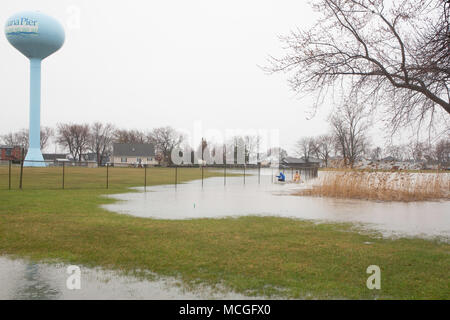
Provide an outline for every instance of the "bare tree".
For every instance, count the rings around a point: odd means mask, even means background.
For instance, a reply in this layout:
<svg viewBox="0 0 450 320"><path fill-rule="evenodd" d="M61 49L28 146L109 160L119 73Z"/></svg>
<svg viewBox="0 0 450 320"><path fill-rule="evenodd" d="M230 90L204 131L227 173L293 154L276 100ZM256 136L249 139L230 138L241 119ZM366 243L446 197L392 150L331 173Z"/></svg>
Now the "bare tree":
<svg viewBox="0 0 450 320"><path fill-rule="evenodd" d="M230 158L231 159L227 159L233 163L238 164L242 164L247 163L247 152L248 152L245 145L245 140L243 136L237 135L235 135L228 139L226 143L226 149L227 153Z"/></svg>
<svg viewBox="0 0 450 320"><path fill-rule="evenodd" d="M364 112L364 108L353 103L347 103L347 104L339 108L336 113L332 114L330 118L330 122L332 127L337 149L341 154L344 160L344 165L349 165L352 167L357 159L367 151L368 141L366 134L370 123L368 119L368 115Z"/></svg>
<svg viewBox="0 0 450 320"><path fill-rule="evenodd" d="M436 160L441 164L447 164L447 166L450 162L450 136L449 139L442 139L437 142L434 148L434 155Z"/></svg>
<svg viewBox="0 0 450 320"><path fill-rule="evenodd" d="M355 95L367 107L374 107L386 106L386 112L392 132L407 124L416 124L419 128L426 120L430 128L436 120L448 121L450 112L450 94L448 85L450 74L449 35L449 2L445 0L405 0L397 1L371 0L318 0L312 7L323 15L317 24L309 30L292 32L288 37L282 37L287 53L283 58L270 58L271 66L265 69L271 72L286 72L291 74L290 84L294 91L305 93L317 93L316 106L320 105L330 91L341 91L346 99Z"/></svg>
<svg viewBox="0 0 450 320"><path fill-rule="evenodd" d="M257 134L253 135L249 134L244 136L243 135L243 139L245 147L245 162L247 163L251 163L258 162L259 160L259 149L261 145L262 141L262 137Z"/></svg>
<svg viewBox="0 0 450 320"><path fill-rule="evenodd" d="M16 132L11 132L2 136L1 139L3 144L11 146L19 146L25 149L25 150L28 149L29 142L28 141L28 130L24 129L23 129Z"/></svg>
<svg viewBox="0 0 450 320"><path fill-rule="evenodd" d="M96 160L98 165L101 165L109 154L111 154L112 148L112 144L114 137L115 129L112 124L104 124L97 122L90 126L90 130L88 144L89 149L96 154Z"/></svg>
<svg viewBox="0 0 450 320"><path fill-rule="evenodd" d="M317 157L325 162L325 166L328 167L328 161L331 155L333 149L334 141L333 136L329 134L325 134L327 135L322 135L314 139L314 152Z"/></svg>
<svg viewBox="0 0 450 320"><path fill-rule="evenodd" d="M433 152L431 144L428 142L424 142L418 141L416 142L408 145L408 149L409 155L415 162L419 162L428 161L432 159L432 156Z"/></svg>
<svg viewBox="0 0 450 320"><path fill-rule="evenodd" d="M372 149L370 153L370 159L373 161L377 161L381 160L383 151L381 147L376 147Z"/></svg>
<svg viewBox="0 0 450 320"><path fill-rule="evenodd" d="M54 136L54 132L53 128L49 127L41 127L40 134L40 145L41 149L45 149L48 145L50 139Z"/></svg>
<svg viewBox="0 0 450 320"><path fill-rule="evenodd" d="M144 132L137 130L117 129L114 133L114 142L119 143L145 143L147 139L147 138Z"/></svg>
<svg viewBox="0 0 450 320"><path fill-rule="evenodd" d="M180 146L184 139L184 136L168 125L167 127L162 127L153 129L147 136L149 142L153 143L157 151L161 153L163 160L164 161L169 164L172 164L171 153L173 149Z"/></svg>
<svg viewBox="0 0 450 320"><path fill-rule="evenodd" d="M81 161L83 153L85 152L88 146L89 138L89 126L86 124L57 124L57 143L64 147L68 149L74 160Z"/></svg>
<svg viewBox="0 0 450 320"><path fill-rule="evenodd" d="M403 145L390 145L386 147L386 151L387 155L391 156L397 160L403 161L408 159L408 153L406 147Z"/></svg>
<svg viewBox="0 0 450 320"><path fill-rule="evenodd" d="M1 138L3 144L14 146L20 146L26 150L28 149L29 143L29 134L27 129L21 129L21 130L4 135ZM54 134L54 130L49 127L41 127L40 134L40 145L41 149L45 149L47 147L49 140Z"/></svg>
<svg viewBox="0 0 450 320"><path fill-rule="evenodd" d="M295 147L297 155L303 158L306 162L309 161L310 156L315 153L315 141L313 137L304 137L302 138L296 142Z"/></svg>

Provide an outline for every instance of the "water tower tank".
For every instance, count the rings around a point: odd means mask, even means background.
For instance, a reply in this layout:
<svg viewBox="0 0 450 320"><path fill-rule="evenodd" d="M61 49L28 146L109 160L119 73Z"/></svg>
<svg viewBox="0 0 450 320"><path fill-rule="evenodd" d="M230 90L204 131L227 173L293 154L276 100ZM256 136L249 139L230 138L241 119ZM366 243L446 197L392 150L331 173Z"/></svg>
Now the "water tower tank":
<svg viewBox="0 0 450 320"><path fill-rule="evenodd" d="M8 41L18 50L30 60L30 104L29 127L29 148L25 160L24 166L44 166L43 158L40 147L40 110L41 78L41 61L59 49L63 45L65 38L63 26L55 19L38 11L24 11L11 16L7 21L5 27L5 33Z"/></svg>

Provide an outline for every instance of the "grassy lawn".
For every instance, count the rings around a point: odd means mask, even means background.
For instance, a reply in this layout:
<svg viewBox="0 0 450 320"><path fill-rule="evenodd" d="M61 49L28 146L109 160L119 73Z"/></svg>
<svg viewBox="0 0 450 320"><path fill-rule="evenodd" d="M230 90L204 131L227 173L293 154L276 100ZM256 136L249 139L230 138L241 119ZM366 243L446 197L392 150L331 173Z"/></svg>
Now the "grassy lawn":
<svg viewBox="0 0 450 320"><path fill-rule="evenodd" d="M25 168L23 190L7 190L8 180L7 168L0 166L0 255L9 255L36 260L52 260L89 266L98 266L132 273L139 269L151 270L161 275L181 277L187 284L222 284L238 292L250 294L280 294L286 297L299 298L353 298L450 299L449 287L450 245L443 242L415 239L386 240L377 236L357 233L348 224L315 224L311 222L282 218L250 217L219 219L169 220L154 220L117 214L101 209L99 205L115 201L100 196L109 193L127 192L127 186L143 185L143 169L114 168L110 170L110 189L105 189L106 169L66 168L66 190L61 190L60 168ZM148 185L174 183L174 169L156 168L147 170ZM381 290L367 290L366 285L366 267L377 264L381 269ZM179 182L201 178L200 169L183 169L177 173ZM17 171L13 172L13 187L17 188ZM205 176L214 176L213 172L205 172Z"/></svg>

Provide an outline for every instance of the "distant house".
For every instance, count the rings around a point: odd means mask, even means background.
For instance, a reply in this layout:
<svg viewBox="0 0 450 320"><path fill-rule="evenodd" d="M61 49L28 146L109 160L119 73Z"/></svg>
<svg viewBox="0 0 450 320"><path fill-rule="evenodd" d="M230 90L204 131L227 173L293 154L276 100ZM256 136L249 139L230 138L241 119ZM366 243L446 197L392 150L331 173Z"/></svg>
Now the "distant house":
<svg viewBox="0 0 450 320"><path fill-rule="evenodd" d="M316 167L321 167L322 162L320 159L312 158L308 158L307 160L303 158L288 157L284 157L281 161L279 167L282 168L289 168L298 169Z"/></svg>
<svg viewBox="0 0 450 320"><path fill-rule="evenodd" d="M46 160L47 164L51 164L52 161L53 163L53 165L62 165L62 162L69 162L67 154L45 153L42 154L43 156L45 162Z"/></svg>
<svg viewBox="0 0 450 320"><path fill-rule="evenodd" d="M382 159L381 160L381 161L388 162L396 161L398 160L394 157L392 156L388 156Z"/></svg>
<svg viewBox="0 0 450 320"><path fill-rule="evenodd" d="M145 165L152 166L158 164L155 153L155 149L153 144L127 143L113 143L113 166L134 166L139 167Z"/></svg>
<svg viewBox="0 0 450 320"><path fill-rule="evenodd" d="M19 146L12 146L0 145L0 160L5 160L7 161L12 160L13 162L17 162L21 160L21 147Z"/></svg>
<svg viewBox="0 0 450 320"><path fill-rule="evenodd" d="M45 161L55 161L53 162L64 160L68 161L67 156L67 154L62 154L48 153L50 154L43 153L43 157Z"/></svg>

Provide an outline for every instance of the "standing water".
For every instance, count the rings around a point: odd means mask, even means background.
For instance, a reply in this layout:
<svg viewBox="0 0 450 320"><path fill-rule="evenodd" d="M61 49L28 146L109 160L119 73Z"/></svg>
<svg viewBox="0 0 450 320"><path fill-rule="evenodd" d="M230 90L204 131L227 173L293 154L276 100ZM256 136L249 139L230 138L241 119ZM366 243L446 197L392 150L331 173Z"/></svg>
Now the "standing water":
<svg viewBox="0 0 450 320"><path fill-rule="evenodd" d="M359 200L296 196L290 194L304 185L300 184L288 183L284 184L274 183L271 169L263 171L259 184L257 175L254 170L252 176L247 176L244 183L243 177L228 177L225 185L223 177L207 178L202 182L198 180L176 186L168 185L148 187L146 192L129 193L109 196L122 201L102 206L107 209L116 212L141 217L160 219L185 219L233 217L253 215L262 216L274 216L332 222L348 222L361 224L366 228L381 232L385 236L446 237L450 237L450 201L416 202L407 203L399 202L382 202ZM137 188L140 192L143 188Z"/></svg>

